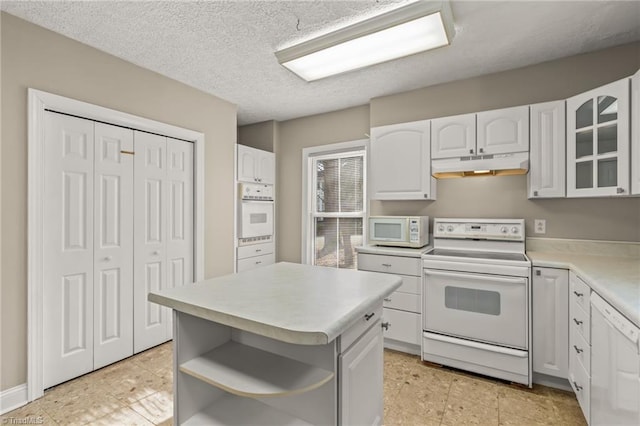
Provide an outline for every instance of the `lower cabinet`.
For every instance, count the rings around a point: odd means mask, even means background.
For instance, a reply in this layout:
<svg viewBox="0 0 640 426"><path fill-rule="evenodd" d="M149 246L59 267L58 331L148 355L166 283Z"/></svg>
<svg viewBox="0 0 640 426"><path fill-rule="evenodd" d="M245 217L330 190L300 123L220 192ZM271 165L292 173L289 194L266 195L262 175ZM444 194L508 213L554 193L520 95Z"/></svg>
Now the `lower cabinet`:
<svg viewBox="0 0 640 426"><path fill-rule="evenodd" d="M238 247L237 252L237 272L241 272L276 263L275 262L275 246L274 242L270 242L266 243Z"/></svg>
<svg viewBox="0 0 640 426"><path fill-rule="evenodd" d="M535 378L535 376L545 375L564 379L568 379L569 303L569 271L564 269L534 267L533 271L532 284L532 307L533 333L532 337L534 382L546 384L544 376Z"/></svg>
<svg viewBox="0 0 640 426"><path fill-rule="evenodd" d="M586 420L590 422L590 356L591 352L590 335L590 305L589 301L591 289L578 276L571 272L569 282L569 380Z"/></svg>
<svg viewBox="0 0 640 426"><path fill-rule="evenodd" d="M381 322L379 319L365 335L342 354L339 359L339 374L340 399L339 417L342 425L383 425L383 341Z"/></svg>
<svg viewBox="0 0 640 426"><path fill-rule="evenodd" d="M421 280L421 257L416 257L360 253L358 253L358 269L362 270L400 275L404 281L400 288L383 300L383 320L389 326L385 328L384 337L384 347L417 355L421 355L421 334L422 330L421 323L422 301L421 293L422 289Z"/></svg>

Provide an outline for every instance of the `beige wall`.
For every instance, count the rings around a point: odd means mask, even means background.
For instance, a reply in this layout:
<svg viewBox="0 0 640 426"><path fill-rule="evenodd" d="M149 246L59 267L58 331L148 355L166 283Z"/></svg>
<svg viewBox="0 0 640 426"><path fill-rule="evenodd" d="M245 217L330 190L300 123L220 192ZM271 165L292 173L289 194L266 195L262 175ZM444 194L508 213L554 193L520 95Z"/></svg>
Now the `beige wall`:
<svg viewBox="0 0 640 426"><path fill-rule="evenodd" d="M533 103L566 98L586 90L633 74L640 66L640 42L592 53L565 58L519 69L434 86L371 100L369 107L370 114L366 116L367 106L297 119L279 123L280 136L276 141L279 194L277 204L279 230L278 239L278 260L300 261L301 195L301 148L362 138L364 132L369 133L369 125L376 126ZM428 215L432 217L520 217L526 219L528 235L533 236L532 222L534 218L547 220L547 232L544 237L632 241L640 241L640 198L562 199L528 201L526 190L526 176L506 176L440 180L437 185L437 201L371 201L370 214Z"/></svg>
<svg viewBox="0 0 640 426"><path fill-rule="evenodd" d="M274 152L275 142L277 135L278 122L272 120L238 127L238 143L244 145L270 152Z"/></svg>
<svg viewBox="0 0 640 426"><path fill-rule="evenodd" d="M4 390L26 382L27 344L27 88L34 88L205 133L205 263L205 277L233 272L233 163L236 138L236 106L232 104L69 39L2 12L1 18L2 154L1 183L2 187L1 332L0 389Z"/></svg>

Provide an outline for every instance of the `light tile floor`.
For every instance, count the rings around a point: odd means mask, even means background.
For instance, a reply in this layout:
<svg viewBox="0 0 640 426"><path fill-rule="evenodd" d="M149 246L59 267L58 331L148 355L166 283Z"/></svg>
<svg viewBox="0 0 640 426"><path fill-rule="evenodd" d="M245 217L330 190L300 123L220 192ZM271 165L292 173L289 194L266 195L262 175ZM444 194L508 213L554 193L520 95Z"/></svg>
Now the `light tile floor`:
<svg viewBox="0 0 640 426"><path fill-rule="evenodd" d="M385 350L384 389L385 408L384 417L385 425L412 425L419 426L444 425L448 426L465 425L564 425L587 425L573 394L537 385L533 390L495 380L458 371L423 364L418 357ZM172 348L170 342L46 391L43 397L21 408L2 416L2 424L15 424L36 423L50 425L170 425L172 413L172 372L171 368Z"/></svg>

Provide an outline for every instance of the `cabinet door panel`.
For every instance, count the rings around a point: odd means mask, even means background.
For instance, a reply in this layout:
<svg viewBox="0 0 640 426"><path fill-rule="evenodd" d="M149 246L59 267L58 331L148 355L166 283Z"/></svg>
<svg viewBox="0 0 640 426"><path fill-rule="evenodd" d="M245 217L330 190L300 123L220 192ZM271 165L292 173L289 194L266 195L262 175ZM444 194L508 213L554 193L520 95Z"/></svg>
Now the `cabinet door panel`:
<svg viewBox="0 0 640 426"><path fill-rule="evenodd" d="M237 177L238 181L251 182L257 182L258 159L252 148L241 145L237 145Z"/></svg>
<svg viewBox="0 0 640 426"><path fill-rule="evenodd" d="M94 276L93 268L94 244L94 199L93 195L94 175L94 122L46 111L45 115L44 172L44 214L43 233L43 386L47 388L93 370L94 350L93 344Z"/></svg>
<svg viewBox="0 0 640 426"><path fill-rule="evenodd" d="M477 114L477 155L525 152L529 150L529 106L520 106L501 110L485 111Z"/></svg>
<svg viewBox="0 0 640 426"><path fill-rule="evenodd" d="M546 103L531 105L530 113L531 135L530 160L530 167L528 175L528 198L541 198L562 197L566 196L566 162L565 149L566 145L565 126L565 101L556 101Z"/></svg>
<svg viewBox="0 0 640 426"><path fill-rule="evenodd" d="M275 154L268 152L259 152L259 173L258 177L260 183L267 184L275 184Z"/></svg>
<svg viewBox="0 0 640 426"><path fill-rule="evenodd" d="M566 379L568 375L568 348L569 338L568 333L569 275L567 270L547 268L535 268L532 281L533 337L533 368L534 372L545 374Z"/></svg>
<svg viewBox="0 0 640 426"><path fill-rule="evenodd" d="M133 163L133 156L122 151L133 152L133 130L101 123L95 123L95 178L94 240L95 244L94 257L94 361L94 370L133 355Z"/></svg>
<svg viewBox="0 0 640 426"><path fill-rule="evenodd" d="M640 69L633 77L631 81L631 133L631 152L632 158L631 173L632 179L631 188L632 194L636 195L640 194Z"/></svg>
<svg viewBox="0 0 640 426"><path fill-rule="evenodd" d="M425 121L415 122L372 128L370 152L370 167L371 199L435 199L434 188L430 172L430 121Z"/></svg>
<svg viewBox="0 0 640 426"><path fill-rule="evenodd" d="M475 155L476 133L476 114L466 114L457 116L440 118L432 120L431 139L431 144L432 159L461 157L464 156Z"/></svg>

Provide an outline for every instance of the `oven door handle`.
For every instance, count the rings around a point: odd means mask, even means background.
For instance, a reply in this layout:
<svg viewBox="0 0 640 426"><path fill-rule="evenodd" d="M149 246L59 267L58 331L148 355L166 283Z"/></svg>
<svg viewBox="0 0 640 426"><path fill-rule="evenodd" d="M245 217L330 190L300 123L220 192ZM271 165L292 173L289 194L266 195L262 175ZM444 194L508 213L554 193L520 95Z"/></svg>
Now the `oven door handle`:
<svg viewBox="0 0 640 426"><path fill-rule="evenodd" d="M528 352L524 350L519 350L497 346L479 342L465 340L441 335L428 332L424 332L424 336L429 339L457 345L466 346L472 348L498 353L521 358L525 358L528 356Z"/></svg>
<svg viewBox="0 0 640 426"><path fill-rule="evenodd" d="M494 283L517 284L526 284L526 277L508 277L491 275L473 274L468 274L453 272L448 272L436 270L429 269L425 269L425 275L429 275L445 277L452 278L460 278L471 279L481 281L488 281Z"/></svg>

